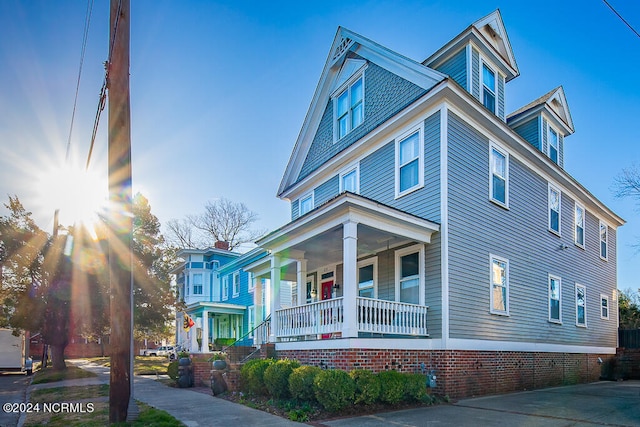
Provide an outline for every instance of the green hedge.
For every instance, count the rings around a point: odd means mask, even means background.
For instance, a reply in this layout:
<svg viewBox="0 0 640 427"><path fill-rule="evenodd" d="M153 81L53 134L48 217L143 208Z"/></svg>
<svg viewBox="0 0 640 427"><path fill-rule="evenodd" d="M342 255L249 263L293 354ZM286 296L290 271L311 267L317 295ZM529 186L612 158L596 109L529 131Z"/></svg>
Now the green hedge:
<svg viewBox="0 0 640 427"><path fill-rule="evenodd" d="M176 382L178 380L179 366L179 361L177 360L173 360L168 364L167 369L167 375Z"/></svg>
<svg viewBox="0 0 640 427"><path fill-rule="evenodd" d="M289 386L289 377L295 368L300 367L300 363L295 360L283 359L277 361L266 368L264 372L264 381L266 388L271 396L278 399L282 399L290 397Z"/></svg>
<svg viewBox="0 0 640 427"><path fill-rule="evenodd" d="M289 378L289 390L292 398L301 401L306 401L311 402L316 401L314 386L315 377L323 370L318 367L314 366L301 366L294 369Z"/></svg>
<svg viewBox="0 0 640 427"><path fill-rule="evenodd" d="M335 412L340 410L354 402L355 388L355 384L347 372L340 370L324 370L317 374L314 380L314 388L317 401L327 410L331 412Z"/></svg>
<svg viewBox="0 0 640 427"><path fill-rule="evenodd" d="M274 363L274 359L253 359L242 366L240 373L242 387L248 392L257 395L266 395L268 391L264 382L264 373L269 366Z"/></svg>
<svg viewBox="0 0 640 427"><path fill-rule="evenodd" d="M404 396L404 383L405 383L403 374L396 371L381 371L378 375L382 387L380 396L380 400L385 403L392 404L396 404L403 400Z"/></svg>
<svg viewBox="0 0 640 427"><path fill-rule="evenodd" d="M349 372L350 377L354 380L355 388L355 404L362 403L368 405L375 403L379 399L381 391L381 383L379 378L377 375L370 371L362 369L357 369Z"/></svg>

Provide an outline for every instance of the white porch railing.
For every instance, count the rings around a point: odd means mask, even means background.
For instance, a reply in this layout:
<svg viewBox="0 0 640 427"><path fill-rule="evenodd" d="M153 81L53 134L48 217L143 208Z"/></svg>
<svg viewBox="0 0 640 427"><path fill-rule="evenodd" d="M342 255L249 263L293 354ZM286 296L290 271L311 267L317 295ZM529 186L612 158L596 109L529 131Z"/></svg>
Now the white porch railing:
<svg viewBox="0 0 640 427"><path fill-rule="evenodd" d="M284 309L276 311L277 321L277 326L276 337L289 337L313 335L327 335L341 331L343 322L343 298L336 298Z"/></svg>
<svg viewBox="0 0 640 427"><path fill-rule="evenodd" d="M409 335L416 336L428 336L427 319L428 307L406 303L357 297L356 302L356 319L358 332L381 334ZM335 298L309 304L283 309L276 311L277 327L275 334L277 338L285 338L321 335L325 338L342 331L344 319L344 310L352 308L344 307L343 298Z"/></svg>
<svg viewBox="0 0 640 427"><path fill-rule="evenodd" d="M264 344L269 342L270 328L271 327L270 323L270 317L266 318L261 324L257 326L254 330L253 339L254 337L254 346L260 346Z"/></svg>
<svg viewBox="0 0 640 427"><path fill-rule="evenodd" d="M357 300L357 313L358 331L371 333L388 334L428 336L427 319L428 307L413 304L391 301L358 297Z"/></svg>

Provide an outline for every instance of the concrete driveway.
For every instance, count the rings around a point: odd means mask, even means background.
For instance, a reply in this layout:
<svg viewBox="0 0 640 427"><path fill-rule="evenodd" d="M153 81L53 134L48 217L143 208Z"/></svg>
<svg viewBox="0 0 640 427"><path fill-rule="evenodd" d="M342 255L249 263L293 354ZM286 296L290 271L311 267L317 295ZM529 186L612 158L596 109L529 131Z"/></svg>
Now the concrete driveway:
<svg viewBox="0 0 640 427"><path fill-rule="evenodd" d="M640 426L640 381L627 381L623 382L600 382L589 384L560 387L502 395L460 400L453 404L377 414L368 416L322 422L321 425L336 427L367 427L371 426L436 427L449 426L468 427L543 426L547 427L566 426L578 427L585 426Z"/></svg>

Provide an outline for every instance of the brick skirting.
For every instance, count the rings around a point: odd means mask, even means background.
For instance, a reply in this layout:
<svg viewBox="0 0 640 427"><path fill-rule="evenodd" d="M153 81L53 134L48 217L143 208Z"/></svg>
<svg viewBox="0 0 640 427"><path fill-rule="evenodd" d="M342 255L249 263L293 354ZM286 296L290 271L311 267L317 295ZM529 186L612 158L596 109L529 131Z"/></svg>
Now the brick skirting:
<svg viewBox="0 0 640 427"><path fill-rule="evenodd" d="M459 398L527 390L555 386L598 381L601 375L601 367L598 361L599 356L605 362L614 355L565 353L435 350L346 349L348 350L286 350L277 352L278 358L296 359L305 365L311 365L329 369L342 369L348 371L360 368L378 372L386 370L395 370L403 372L420 372L434 370L437 378L437 386L433 392L453 398Z"/></svg>

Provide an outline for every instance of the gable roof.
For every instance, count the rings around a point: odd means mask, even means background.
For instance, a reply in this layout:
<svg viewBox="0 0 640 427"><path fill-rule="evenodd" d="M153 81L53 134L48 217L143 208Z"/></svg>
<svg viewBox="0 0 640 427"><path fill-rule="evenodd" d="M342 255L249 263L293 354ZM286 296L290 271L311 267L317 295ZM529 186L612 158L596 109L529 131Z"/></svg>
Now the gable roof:
<svg viewBox="0 0 640 427"><path fill-rule="evenodd" d="M347 59L347 53L352 52L367 61L372 62L381 67L425 89L429 89L439 82L445 79L446 75L425 66L343 27L339 27L335 36L319 81L295 145L287 165L277 193L279 197L296 182L314 137L328 101L340 78L340 72Z"/></svg>
<svg viewBox="0 0 640 427"><path fill-rule="evenodd" d="M564 91L562 86L559 86L544 95L508 115L507 122L512 126L537 114L542 110L546 111L558 127L562 128L564 135L568 135L574 133L574 127L571 115L569 110Z"/></svg>
<svg viewBox="0 0 640 427"><path fill-rule="evenodd" d="M472 39L479 43L489 51L490 51L498 62L507 82L516 77L520 74L499 8L493 12L473 23L423 62L427 66L435 66L439 63L445 60L452 54L456 53Z"/></svg>

